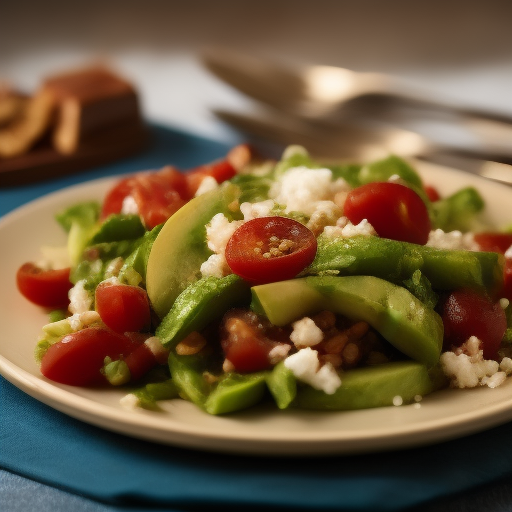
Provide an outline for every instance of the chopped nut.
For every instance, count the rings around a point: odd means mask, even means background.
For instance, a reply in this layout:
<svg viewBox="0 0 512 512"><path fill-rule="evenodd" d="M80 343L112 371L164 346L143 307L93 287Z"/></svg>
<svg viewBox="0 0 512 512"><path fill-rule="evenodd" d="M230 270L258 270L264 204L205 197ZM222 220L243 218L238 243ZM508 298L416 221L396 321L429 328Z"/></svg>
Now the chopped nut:
<svg viewBox="0 0 512 512"><path fill-rule="evenodd" d="M193 355L198 353L205 347L207 342L205 338L199 333L194 331L190 334L176 346L176 353L179 355Z"/></svg>
<svg viewBox="0 0 512 512"><path fill-rule="evenodd" d="M325 341L323 345L323 349L326 353L331 354L340 354L343 350L347 344L349 340L348 336L344 333L340 333L332 337Z"/></svg>
<svg viewBox="0 0 512 512"><path fill-rule="evenodd" d="M368 332L369 328L369 324L366 322L361 321L354 324L347 330L347 334L351 340L356 340L360 339Z"/></svg>
<svg viewBox="0 0 512 512"><path fill-rule="evenodd" d="M360 356L360 352L359 348L356 344L351 342L347 344L343 350L342 355L343 358L347 364L354 364L359 360Z"/></svg>
<svg viewBox="0 0 512 512"><path fill-rule="evenodd" d="M330 329L335 326L336 321L336 317L334 313L330 311L323 311L312 317L313 320L318 327L324 331Z"/></svg>

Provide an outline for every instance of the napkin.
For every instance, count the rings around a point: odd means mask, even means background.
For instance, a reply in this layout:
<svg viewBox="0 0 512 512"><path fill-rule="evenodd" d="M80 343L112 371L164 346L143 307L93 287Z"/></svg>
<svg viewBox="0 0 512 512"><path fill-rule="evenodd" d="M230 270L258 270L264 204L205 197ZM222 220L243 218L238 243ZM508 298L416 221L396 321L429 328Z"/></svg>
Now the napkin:
<svg viewBox="0 0 512 512"><path fill-rule="evenodd" d="M260 510L265 507L273 510L350 511L388 511L415 507L437 498L466 493L478 486L501 479L512 480L512 422L482 433L427 447L372 454L328 457L255 457L210 453L138 440L104 430L71 418L33 399L0 377L0 468L30 479L112 506L138 510L149 508L160 510ZM160 127L154 127L155 143L148 152L135 159L82 175L10 190L8 205L2 197L1 214L45 192L85 179L155 167L172 162L185 168L221 156L228 149L222 144Z"/></svg>

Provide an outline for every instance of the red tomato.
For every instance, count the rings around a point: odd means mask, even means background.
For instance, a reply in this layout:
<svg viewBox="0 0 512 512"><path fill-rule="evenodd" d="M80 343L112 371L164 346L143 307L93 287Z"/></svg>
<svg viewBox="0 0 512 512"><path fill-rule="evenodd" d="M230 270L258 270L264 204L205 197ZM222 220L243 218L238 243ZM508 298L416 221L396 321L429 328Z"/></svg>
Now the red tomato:
<svg viewBox="0 0 512 512"><path fill-rule="evenodd" d="M482 233L476 233L474 236L475 241L479 244L482 251L497 252L503 254L512 246L512 233L502 233L484 232Z"/></svg>
<svg viewBox="0 0 512 512"><path fill-rule="evenodd" d="M125 198L131 196L137 205L138 211L146 227L150 229L165 221L189 200L186 177L173 167L168 166L156 172L139 173L127 178L123 179L114 186L107 195L104 201L101 215L102 219L113 213L120 213Z"/></svg>
<svg viewBox="0 0 512 512"><path fill-rule="evenodd" d="M355 225L365 219L373 226L380 237L423 245L427 242L431 228L431 224L427 208L422 199L410 188L401 184L388 182L374 182L354 189L348 194L344 206L344 214Z"/></svg>
<svg viewBox="0 0 512 512"><path fill-rule="evenodd" d="M59 383L78 386L98 385L106 381L100 371L103 366L105 357L109 357L115 360L128 354L138 346L127 337L113 332L104 328L90 327L65 336L58 342L51 346L42 358L41 371L44 376Z"/></svg>
<svg viewBox="0 0 512 512"><path fill-rule="evenodd" d="M507 323L505 313L498 302L493 301L483 294L470 290L458 290L449 294L441 304L441 314L444 326L444 337L445 349L455 346L461 346L470 336L476 336L481 340L484 357L488 359L494 359L496 355L507 327Z"/></svg>
<svg viewBox="0 0 512 512"><path fill-rule="evenodd" d="M429 200L433 202L437 201L441 199L441 197L438 191L435 187L428 185L424 187L426 193Z"/></svg>
<svg viewBox="0 0 512 512"><path fill-rule="evenodd" d="M274 345L264 339L260 339L255 336L254 337L240 338L235 342L223 341L222 346L225 356L233 365L236 372L243 373L250 373L267 369L271 367L269 359L269 353Z"/></svg>
<svg viewBox="0 0 512 512"><path fill-rule="evenodd" d="M114 331L120 333L140 331L150 327L151 316L148 296L145 290L137 286L132 286L124 284L113 284L105 282L96 287L95 300L96 309L105 325Z"/></svg>
<svg viewBox="0 0 512 512"><path fill-rule="evenodd" d="M236 230L228 242L226 249L226 259L229 266L234 273L252 283L265 283L293 278L313 261L316 254L317 244L315 236L307 227L292 219L281 217L267 217L250 220Z"/></svg>
<svg viewBox="0 0 512 512"><path fill-rule="evenodd" d="M17 285L18 289L25 298L40 306L50 308L63 308L69 305L68 292L73 285L69 280L70 272L70 268L54 270L44 270L31 263L25 263L18 269L16 277Z"/></svg>
<svg viewBox="0 0 512 512"><path fill-rule="evenodd" d="M187 182L188 197L193 198L202 181L205 177L209 176L214 177L218 184L231 178L236 174L236 170L230 162L226 160L223 160L198 167L190 171L185 175Z"/></svg>

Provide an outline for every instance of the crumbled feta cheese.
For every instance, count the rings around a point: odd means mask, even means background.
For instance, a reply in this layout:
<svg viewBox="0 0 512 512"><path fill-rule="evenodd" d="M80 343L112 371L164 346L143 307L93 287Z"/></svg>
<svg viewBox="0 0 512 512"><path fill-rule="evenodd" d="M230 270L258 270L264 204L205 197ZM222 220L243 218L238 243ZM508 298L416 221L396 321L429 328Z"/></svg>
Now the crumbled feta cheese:
<svg viewBox="0 0 512 512"><path fill-rule="evenodd" d="M505 251L504 255L506 259L512 259L512 245Z"/></svg>
<svg viewBox="0 0 512 512"><path fill-rule="evenodd" d="M224 214L220 213L214 216L206 227L207 239L207 245L214 253L223 254L228 241L235 231L244 221L235 221L231 222L226 218Z"/></svg>
<svg viewBox="0 0 512 512"><path fill-rule="evenodd" d="M275 365L286 358L291 348L290 344L281 343L274 346L270 351L268 355L270 363L273 365Z"/></svg>
<svg viewBox="0 0 512 512"><path fill-rule="evenodd" d="M377 234L373 226L369 223L367 219L364 219L356 225L352 224L347 217L340 217L337 221L336 226L326 226L323 231L324 235L330 238L338 238L336 237L349 238L360 235L365 236L376 236Z"/></svg>
<svg viewBox="0 0 512 512"><path fill-rule="evenodd" d="M87 311L80 313L76 313L67 318L68 323L73 331L78 331L84 328L93 324L101 322L101 318L99 314L95 311Z"/></svg>
<svg viewBox="0 0 512 512"><path fill-rule="evenodd" d="M457 230L449 232L445 232L439 228L430 232L428 241L426 245L435 248L449 250L462 250L477 251L480 249L479 245L475 242L473 233L463 233Z"/></svg>
<svg viewBox="0 0 512 512"><path fill-rule="evenodd" d="M501 298L499 301L500 307L504 310L508 307L510 303L509 299L505 298Z"/></svg>
<svg viewBox="0 0 512 512"><path fill-rule="evenodd" d="M506 374L504 371L500 372L500 367L499 363L493 360L485 360L483 357L483 351L479 348L481 341L473 335L468 341L456 350L443 353L440 360L443 371L450 378L452 387L465 388L472 388L483 385L491 387L495 387L501 384L504 379L500 376L495 377L496 374L501 373Z"/></svg>
<svg viewBox="0 0 512 512"><path fill-rule="evenodd" d="M507 376L512 374L512 359L508 357L504 357L501 362L499 367L501 371L505 372Z"/></svg>
<svg viewBox="0 0 512 512"><path fill-rule="evenodd" d="M223 254L212 254L206 261L201 264L200 269L201 274L205 277L209 276L221 278L231 273L231 271Z"/></svg>
<svg viewBox="0 0 512 512"><path fill-rule="evenodd" d="M332 200L336 193L350 188L346 181L342 179L333 180L331 170L325 168L319 169L311 169L302 166L290 169L280 177L280 179L273 184L268 195L278 203L285 206L285 212L299 211L309 215L313 213L316 207L317 201Z"/></svg>
<svg viewBox="0 0 512 512"><path fill-rule="evenodd" d="M321 342L324 336L322 331L310 317L305 317L297 321L292 324L293 330L289 337L297 348L308 347L314 346Z"/></svg>
<svg viewBox="0 0 512 512"><path fill-rule="evenodd" d="M124 261L122 257L117 257L110 261L105 270L105 275L107 278L116 277L118 276L121 269L124 263Z"/></svg>
<svg viewBox="0 0 512 512"><path fill-rule="evenodd" d="M121 213L124 214L135 214L135 215L139 214L139 209L137 203L133 197L134 196L128 195L123 200L121 209Z"/></svg>
<svg viewBox="0 0 512 512"><path fill-rule="evenodd" d="M245 202L240 205L240 210L244 217L244 221L248 221L257 218L266 217L271 215L271 212L275 206L275 202L270 199L265 201L257 202L253 203Z"/></svg>
<svg viewBox="0 0 512 512"><path fill-rule="evenodd" d="M132 410L137 409L140 405L140 400L135 394L131 393L129 393L120 399L120 405L125 408Z"/></svg>
<svg viewBox="0 0 512 512"><path fill-rule="evenodd" d="M321 232L326 226L335 225L337 220L341 216L341 211L337 204L332 201L325 200L323 201L318 201L315 206L315 209L311 215L307 225L308 228L314 232Z"/></svg>
<svg viewBox="0 0 512 512"><path fill-rule="evenodd" d="M219 185L215 178L212 176L205 176L201 182L195 194L196 197L216 189Z"/></svg>
<svg viewBox="0 0 512 512"><path fill-rule="evenodd" d="M506 373L501 371L499 371L488 377L487 376L483 377L481 381L482 385L486 385L490 388L495 388L502 384L506 379Z"/></svg>
<svg viewBox="0 0 512 512"><path fill-rule="evenodd" d="M68 295L70 302L69 306L69 310L72 314L81 313L88 311L92 307L93 298L85 288L85 280L80 280L69 290Z"/></svg>
<svg viewBox="0 0 512 512"><path fill-rule="evenodd" d="M318 352L308 347L307 347L286 358L284 362L285 367L292 371L292 372L297 379L310 385L316 389L322 390L327 394L332 394L338 389L341 384L341 380L338 374L332 365L328 363L320 367Z"/></svg>

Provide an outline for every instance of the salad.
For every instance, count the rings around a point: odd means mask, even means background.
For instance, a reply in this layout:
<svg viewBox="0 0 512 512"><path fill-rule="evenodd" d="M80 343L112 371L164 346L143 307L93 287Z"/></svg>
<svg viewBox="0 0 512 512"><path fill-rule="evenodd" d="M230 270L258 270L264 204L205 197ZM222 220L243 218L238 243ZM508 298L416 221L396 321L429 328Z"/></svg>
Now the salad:
<svg viewBox="0 0 512 512"><path fill-rule="evenodd" d="M16 275L18 289L28 300L49 311L50 321L43 328L34 353L44 377L59 383L75 386L119 386L126 390L122 405L158 409L158 401L177 398L189 400L210 414L226 414L269 400L280 409L350 410L419 402L425 395L446 388L499 387L512 373L512 230L498 231L482 223L483 200L476 189L468 186L445 198L423 180L410 164L395 156L364 164L318 164L300 145L287 148L279 161L261 159L245 144L232 149L224 159L182 172L172 166L119 179L101 202L82 202L56 214L56 220L68 234L66 248L42 248L42 261L22 264Z"/></svg>

